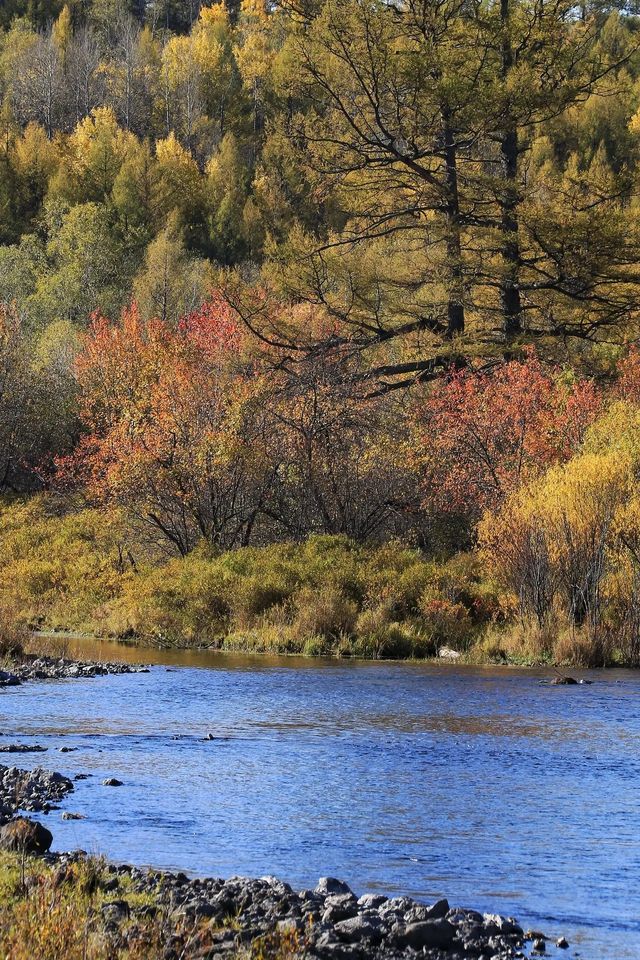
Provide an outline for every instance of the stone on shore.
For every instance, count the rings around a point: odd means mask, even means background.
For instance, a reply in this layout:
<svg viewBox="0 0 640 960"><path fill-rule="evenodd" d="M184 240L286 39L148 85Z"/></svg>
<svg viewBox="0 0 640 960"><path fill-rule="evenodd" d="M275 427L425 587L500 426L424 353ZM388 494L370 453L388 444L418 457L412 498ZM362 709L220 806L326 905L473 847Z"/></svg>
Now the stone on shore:
<svg viewBox="0 0 640 960"><path fill-rule="evenodd" d="M10 821L0 829L0 848L7 851L32 854L44 854L49 850L53 840L51 832L38 822L27 818L21 817Z"/></svg>
<svg viewBox="0 0 640 960"><path fill-rule="evenodd" d="M443 646L438 649L438 657L445 660L451 661L455 661L461 658L461 653L449 647Z"/></svg>
<svg viewBox="0 0 640 960"><path fill-rule="evenodd" d="M39 767L29 771L14 767L0 765L0 824L8 819L11 815L19 810L34 812L48 812L69 793L73 791L73 783L58 772L51 772Z"/></svg>
<svg viewBox="0 0 640 960"><path fill-rule="evenodd" d="M326 897L327 895L350 894L352 893L350 887L344 882L332 877L321 877L315 889L315 893Z"/></svg>

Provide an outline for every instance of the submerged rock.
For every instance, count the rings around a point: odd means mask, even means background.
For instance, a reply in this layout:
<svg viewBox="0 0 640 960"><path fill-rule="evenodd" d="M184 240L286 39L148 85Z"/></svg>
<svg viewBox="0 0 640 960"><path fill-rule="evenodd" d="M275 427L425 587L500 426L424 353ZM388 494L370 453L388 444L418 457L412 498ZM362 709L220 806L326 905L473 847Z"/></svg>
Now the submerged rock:
<svg viewBox="0 0 640 960"><path fill-rule="evenodd" d="M0 670L0 687L11 687L15 686L20 685L21 681L20 677L15 674L10 673L6 671Z"/></svg>

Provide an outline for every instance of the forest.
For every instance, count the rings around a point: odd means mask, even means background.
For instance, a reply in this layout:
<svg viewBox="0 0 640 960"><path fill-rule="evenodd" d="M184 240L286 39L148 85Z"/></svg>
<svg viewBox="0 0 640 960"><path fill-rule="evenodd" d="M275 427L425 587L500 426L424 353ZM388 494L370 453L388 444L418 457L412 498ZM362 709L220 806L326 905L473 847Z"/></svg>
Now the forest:
<svg viewBox="0 0 640 960"><path fill-rule="evenodd" d="M252 0L204 5L195 0L6 0L0 11L0 609L8 639L27 629L81 630L164 643L375 657L432 656L442 648L470 659L598 665L640 663L640 310L640 20L629 5L548 0Z"/></svg>

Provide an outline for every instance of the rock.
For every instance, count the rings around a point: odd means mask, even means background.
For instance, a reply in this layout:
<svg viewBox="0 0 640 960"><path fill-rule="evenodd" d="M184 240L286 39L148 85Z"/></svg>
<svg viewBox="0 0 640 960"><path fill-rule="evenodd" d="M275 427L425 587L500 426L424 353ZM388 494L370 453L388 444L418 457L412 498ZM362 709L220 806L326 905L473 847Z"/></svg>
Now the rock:
<svg viewBox="0 0 640 960"><path fill-rule="evenodd" d="M325 903L325 909L322 918L325 922L333 923L334 924L338 921L345 920L355 916L358 911L357 901L355 897L352 893L327 896Z"/></svg>
<svg viewBox="0 0 640 960"><path fill-rule="evenodd" d="M82 679L110 675L130 674L149 671L139 665L134 665L123 663L102 663L71 660L64 658L31 655L27 654L22 657L20 663L14 667L14 671L11 675L4 671L0 671L0 686L7 686L16 685L24 681L37 680Z"/></svg>
<svg viewBox="0 0 640 960"><path fill-rule="evenodd" d="M551 685L578 685L578 681L574 678L569 676L558 676L553 678L550 682Z"/></svg>
<svg viewBox="0 0 640 960"><path fill-rule="evenodd" d="M512 918L506 918L500 915L485 914L483 918L485 928L492 928L492 932L498 932L504 935L512 935L523 936L523 931L519 924Z"/></svg>
<svg viewBox="0 0 640 960"><path fill-rule="evenodd" d="M47 748L39 745L11 744L0 746L0 752L5 753L27 753L46 752Z"/></svg>
<svg viewBox="0 0 640 960"><path fill-rule="evenodd" d="M324 896L342 894L351 894L352 892L349 886L344 882L332 877L321 877L316 887L314 892Z"/></svg>
<svg viewBox="0 0 640 960"><path fill-rule="evenodd" d="M0 829L0 849L24 853L43 854L50 849L53 838L51 832L39 823L28 818L21 817L12 820Z"/></svg>
<svg viewBox="0 0 640 960"><path fill-rule="evenodd" d="M449 647L443 646L438 649L438 657L445 660L454 661L460 659L461 653Z"/></svg>
<svg viewBox="0 0 640 960"><path fill-rule="evenodd" d="M0 670L0 687L12 687L20 685L21 681L19 677L13 674Z"/></svg>
<svg viewBox="0 0 640 960"><path fill-rule="evenodd" d="M63 746L59 748L59 752L64 753L73 752L77 750L79 748L75 747L67 746Z"/></svg>
<svg viewBox="0 0 640 960"><path fill-rule="evenodd" d="M272 876L257 878L189 878L186 874L162 872L110 865L111 878L102 881L102 889L116 891L118 876L127 872L132 893L154 897L153 910L164 917L164 944L174 960L184 954L186 931L195 931L193 960L210 960L253 952L256 941L279 944L278 938L294 934L310 960L408 960L419 955L426 960L464 960L505 960L525 955L517 949L522 946L521 927L512 919L460 909L452 910L444 898L428 906L407 897L388 898L372 893L357 899L347 884L334 878L322 878L316 889L294 892L288 884ZM103 908L106 932L115 942L129 935L119 924L130 915L128 902L114 900ZM134 923L145 917L144 908L133 908ZM541 934L534 934L535 939L545 940Z"/></svg>
<svg viewBox="0 0 640 960"><path fill-rule="evenodd" d="M378 918L371 918L360 915L337 922L334 928L339 939L344 942L351 943L359 942L363 940L369 940L379 942L382 938L382 931L381 933L382 921Z"/></svg>
<svg viewBox="0 0 640 960"><path fill-rule="evenodd" d="M565 937L561 936L556 942L556 946L561 949L568 949L569 947L569 943L566 939Z"/></svg>
<svg viewBox="0 0 640 960"><path fill-rule="evenodd" d="M91 774L83 773L79 773L74 776L74 780L77 781L82 781L88 779L92 776Z"/></svg>
<svg viewBox="0 0 640 960"><path fill-rule="evenodd" d="M47 812L54 808L53 804L62 799L73 790L72 782L58 773L52 773L39 767L32 770L22 770L16 767L7 767L0 764L0 808L8 809L9 814L2 817L6 820L20 809L32 812Z"/></svg>
<svg viewBox="0 0 640 960"><path fill-rule="evenodd" d="M455 927L445 919L439 919L407 924L399 929L394 937L400 946L408 946L418 950L425 948L430 949L435 948L446 949L454 939L456 931Z"/></svg>
<svg viewBox="0 0 640 960"><path fill-rule="evenodd" d="M376 910L385 903L386 903L388 898L382 895L366 894L359 898L357 902L359 906L365 909L372 909Z"/></svg>
<svg viewBox="0 0 640 960"><path fill-rule="evenodd" d="M429 919L437 919L446 917L449 912L450 908L448 900L445 897L433 903L428 909Z"/></svg>
<svg viewBox="0 0 640 960"><path fill-rule="evenodd" d="M75 821L82 820L86 819L85 815L68 811L64 811L62 815L61 819L67 821Z"/></svg>
<svg viewBox="0 0 640 960"><path fill-rule="evenodd" d="M546 953L546 944L544 939L538 938L533 943L533 950L539 953Z"/></svg>
<svg viewBox="0 0 640 960"><path fill-rule="evenodd" d="M103 918L107 921L119 923L129 918L130 914L130 908L129 903L125 900L116 900L103 904L102 909Z"/></svg>
<svg viewBox="0 0 640 960"><path fill-rule="evenodd" d="M102 781L102 785L111 787L115 787L122 786L123 782L118 779L114 777L106 779Z"/></svg>

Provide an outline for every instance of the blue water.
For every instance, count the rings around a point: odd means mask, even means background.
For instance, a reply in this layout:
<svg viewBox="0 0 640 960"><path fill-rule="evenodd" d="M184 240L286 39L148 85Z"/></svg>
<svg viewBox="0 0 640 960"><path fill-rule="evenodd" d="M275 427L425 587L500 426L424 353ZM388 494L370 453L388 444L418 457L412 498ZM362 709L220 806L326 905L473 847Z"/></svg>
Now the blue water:
<svg viewBox="0 0 640 960"><path fill-rule="evenodd" d="M0 691L0 742L37 742L49 748L49 753L0 759L21 766L43 765L67 774L90 773L62 807L88 816L84 821L62 822L58 811L48 816L57 850L79 847L119 860L218 876L275 874L303 888L327 873L347 880L357 892L378 891L427 899L445 895L454 903L518 916L522 923L568 939L584 959L640 958L640 674L632 673L591 674L593 686L564 687L541 685L539 672L454 669L434 666L167 655L150 673L82 681L44 682ZM125 781L121 788L106 788L100 782L110 775ZM74 753L56 753L62 745L78 747Z"/></svg>

